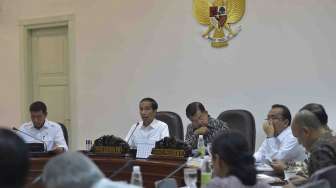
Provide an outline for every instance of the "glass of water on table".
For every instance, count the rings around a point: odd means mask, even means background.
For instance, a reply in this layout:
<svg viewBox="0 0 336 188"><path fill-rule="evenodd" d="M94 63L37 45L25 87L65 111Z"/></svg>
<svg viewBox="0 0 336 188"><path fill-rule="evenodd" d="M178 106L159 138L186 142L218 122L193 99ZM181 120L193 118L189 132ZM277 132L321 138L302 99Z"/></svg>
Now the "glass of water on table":
<svg viewBox="0 0 336 188"><path fill-rule="evenodd" d="M197 168L185 168L184 171L184 179L185 183L188 188L196 188L197 176Z"/></svg>

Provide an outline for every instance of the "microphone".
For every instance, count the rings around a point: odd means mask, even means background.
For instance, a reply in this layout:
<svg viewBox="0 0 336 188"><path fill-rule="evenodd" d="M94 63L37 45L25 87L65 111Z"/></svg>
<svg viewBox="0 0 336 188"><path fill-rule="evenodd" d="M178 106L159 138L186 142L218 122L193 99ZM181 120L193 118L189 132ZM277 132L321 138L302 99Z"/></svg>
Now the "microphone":
<svg viewBox="0 0 336 188"><path fill-rule="evenodd" d="M37 176L34 180L33 180L31 184L34 185L41 184L42 182L42 175Z"/></svg>
<svg viewBox="0 0 336 188"><path fill-rule="evenodd" d="M186 161L186 162L182 164L172 172L165 177L164 179L168 179L169 178L175 174L186 166L189 160Z"/></svg>
<svg viewBox="0 0 336 188"><path fill-rule="evenodd" d="M123 171L127 168L132 164L133 164L133 160L129 160L121 167L108 177L110 179L114 178L114 177Z"/></svg>
<svg viewBox="0 0 336 188"><path fill-rule="evenodd" d="M199 157L201 154L202 153L198 152L194 154L193 153L192 157L188 157L187 161L182 164L175 169L174 171L167 175L164 179L168 179L169 178L175 174L187 165L187 164L193 157L195 158Z"/></svg>
<svg viewBox="0 0 336 188"><path fill-rule="evenodd" d="M169 178L175 174L186 166L187 166L187 164L192 158L193 157L195 158L199 157L201 154L200 152L197 153L192 155L192 157L189 157L188 157L187 161L182 164L175 169L174 171L167 175L164 179L168 179Z"/></svg>
<svg viewBox="0 0 336 188"><path fill-rule="evenodd" d="M127 144L129 144L129 141L133 135L139 124L139 123L138 121L135 127L127 140Z"/></svg>
<svg viewBox="0 0 336 188"><path fill-rule="evenodd" d="M36 137L29 134L16 128L17 127L12 127L12 130L19 132L32 138L42 143L43 143L44 147L44 151L47 151L47 146L45 142L45 141L42 140L37 138Z"/></svg>

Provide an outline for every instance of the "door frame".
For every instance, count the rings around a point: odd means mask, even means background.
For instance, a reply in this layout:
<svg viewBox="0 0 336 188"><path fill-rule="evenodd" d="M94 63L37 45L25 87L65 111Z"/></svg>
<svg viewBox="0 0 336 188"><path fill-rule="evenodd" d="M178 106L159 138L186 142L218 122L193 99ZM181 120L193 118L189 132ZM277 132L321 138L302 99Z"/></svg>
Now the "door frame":
<svg viewBox="0 0 336 188"><path fill-rule="evenodd" d="M69 97L70 102L69 105L69 113L70 120L69 122L71 126L67 127L69 134L69 143L74 144L71 138L73 138L72 133L73 133L72 129L76 130L75 129L77 121L75 121L76 111L75 97L76 95L76 88L75 80L76 76L75 55L75 44L74 19L74 15L71 14L67 15L62 15L45 17L25 19L19 20L19 28L20 36L19 40L20 44L20 51L19 55L20 67L20 76L21 74L20 83L21 113L21 122L28 120L28 109L33 97L32 95L33 91L32 88L31 67L31 49L28 45L30 44L31 40L31 32L33 29L50 28L62 26L66 26L68 30L67 32L68 42L68 48L69 52L68 55L69 83L68 81Z"/></svg>

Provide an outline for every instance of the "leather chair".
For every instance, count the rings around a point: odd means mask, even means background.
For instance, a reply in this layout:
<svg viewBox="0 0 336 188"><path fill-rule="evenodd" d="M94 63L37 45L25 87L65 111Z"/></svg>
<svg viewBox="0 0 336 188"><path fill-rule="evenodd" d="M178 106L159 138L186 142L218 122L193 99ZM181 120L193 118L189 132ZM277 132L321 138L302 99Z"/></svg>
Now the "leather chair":
<svg viewBox="0 0 336 188"><path fill-rule="evenodd" d="M336 165L332 165L334 166L331 166L321 169L317 171L313 174L312 175L310 179L310 182L312 182L324 179L328 181L330 185L330 187L336 187Z"/></svg>
<svg viewBox="0 0 336 188"><path fill-rule="evenodd" d="M253 115L249 111L245 110L237 109L239 110L228 110L221 113L217 118L227 123L228 127L232 130L236 130L242 133L247 139L249 145L250 151L253 155L255 148L255 141L256 137L255 122Z"/></svg>
<svg viewBox="0 0 336 188"><path fill-rule="evenodd" d="M181 118L177 113L168 111L158 111L156 115L156 119L157 119L164 122L168 125L170 137L175 137L175 139L184 141L184 137L183 124Z"/></svg>
<svg viewBox="0 0 336 188"><path fill-rule="evenodd" d="M64 124L63 124L59 122L58 123L61 127L63 132L64 138L66 142L66 143L69 147L68 140L68 133L67 129Z"/></svg>

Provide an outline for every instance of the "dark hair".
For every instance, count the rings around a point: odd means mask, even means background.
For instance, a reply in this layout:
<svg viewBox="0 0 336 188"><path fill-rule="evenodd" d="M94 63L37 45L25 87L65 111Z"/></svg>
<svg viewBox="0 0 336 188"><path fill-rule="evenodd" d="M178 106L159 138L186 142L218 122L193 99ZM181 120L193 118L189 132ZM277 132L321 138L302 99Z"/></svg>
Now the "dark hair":
<svg viewBox="0 0 336 188"><path fill-rule="evenodd" d="M275 108L282 108L282 116L290 122L288 122L289 126L291 124L291 120L292 120L291 114L287 106L279 104L274 104L273 106L272 104L272 109Z"/></svg>
<svg viewBox="0 0 336 188"><path fill-rule="evenodd" d="M144 98L139 102L141 103L145 101L150 102L151 102L151 105L153 110L157 110L158 109L158 105L156 101L152 98L146 97L148 98Z"/></svg>
<svg viewBox="0 0 336 188"><path fill-rule="evenodd" d="M300 109L299 111L307 110L313 113L318 119L322 125L327 125L328 121L328 116L324 108L321 104L313 103L309 103L311 104L307 104Z"/></svg>
<svg viewBox="0 0 336 188"><path fill-rule="evenodd" d="M193 102L189 104L186 109L186 115L189 119L190 118L194 115L195 115L197 111L204 112L206 111L205 108L202 103L198 102Z"/></svg>
<svg viewBox="0 0 336 188"><path fill-rule="evenodd" d="M25 183L26 177L28 173L29 165L28 147L20 137L11 131L7 129L0 128L0 183L0 187L7 187L16 188L23 187Z"/></svg>
<svg viewBox="0 0 336 188"><path fill-rule="evenodd" d="M40 101L37 101L31 104L29 109L31 113L32 112L37 112L41 111L44 113L42 114L47 114L47 106L45 105L46 104Z"/></svg>
<svg viewBox="0 0 336 188"><path fill-rule="evenodd" d="M212 143L212 147L211 152L214 157L216 153L220 158L222 160L229 166L229 175L235 176L245 185L251 186L256 184L257 180L256 181L256 176L257 172L255 166L255 159L249 151L249 147L247 141L244 136L240 133L235 131L231 131L229 132L223 133L219 135L214 139Z"/></svg>

